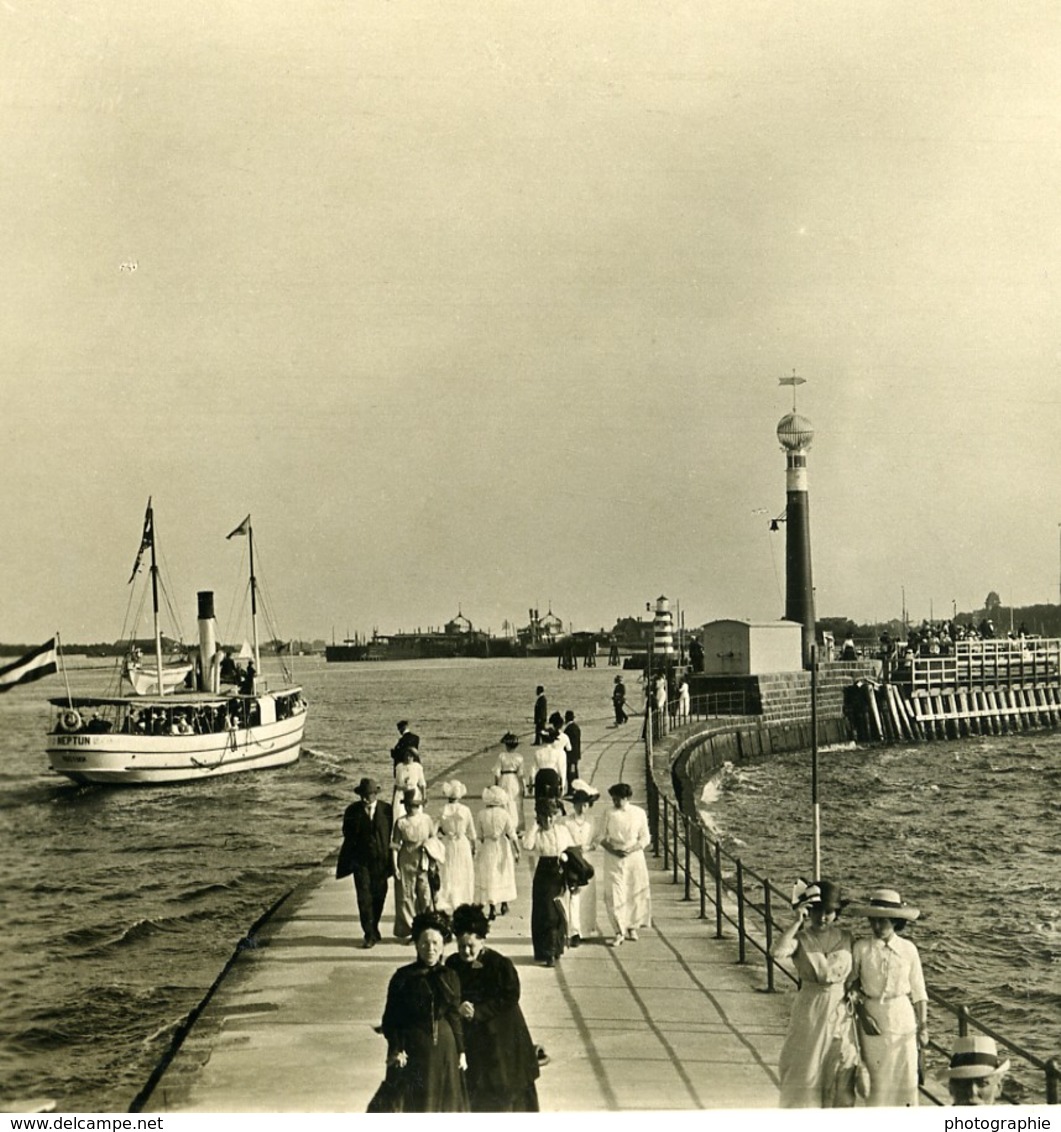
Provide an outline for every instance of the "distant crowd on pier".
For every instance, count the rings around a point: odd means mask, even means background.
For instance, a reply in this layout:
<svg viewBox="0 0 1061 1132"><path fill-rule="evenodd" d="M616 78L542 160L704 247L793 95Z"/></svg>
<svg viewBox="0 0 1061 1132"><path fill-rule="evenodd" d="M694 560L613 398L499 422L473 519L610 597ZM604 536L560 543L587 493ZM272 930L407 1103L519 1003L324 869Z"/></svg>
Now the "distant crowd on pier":
<svg viewBox="0 0 1061 1132"><path fill-rule="evenodd" d="M856 644L853 631L848 633L838 651L838 659L847 661L861 659L872 654L884 661L901 664L914 657L954 656L956 643L970 641L1008 640L1017 641L1034 638L1022 621L1018 628L1000 635L991 619L983 618L977 623L949 619L936 621L926 619L918 626L911 626L904 640L893 637L888 631L881 633L876 650Z"/></svg>

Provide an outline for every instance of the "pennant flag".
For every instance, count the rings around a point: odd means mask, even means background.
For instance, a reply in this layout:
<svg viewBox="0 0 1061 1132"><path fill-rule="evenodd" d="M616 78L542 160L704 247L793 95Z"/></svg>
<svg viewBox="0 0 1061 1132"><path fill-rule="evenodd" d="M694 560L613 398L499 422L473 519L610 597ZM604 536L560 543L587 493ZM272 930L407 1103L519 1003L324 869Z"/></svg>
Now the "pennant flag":
<svg viewBox="0 0 1061 1132"><path fill-rule="evenodd" d="M132 582L139 570L144 552L153 545L153 514L151 502L151 498L149 497L145 516L143 532L141 542L128 583Z"/></svg>
<svg viewBox="0 0 1061 1132"><path fill-rule="evenodd" d="M53 638L16 661L0 669L0 694L17 685L34 681L57 672L56 640Z"/></svg>
<svg viewBox="0 0 1061 1132"><path fill-rule="evenodd" d="M234 537L247 535L250 528L251 517L249 513L248 516L231 533L226 536L226 540L230 539Z"/></svg>
<svg viewBox="0 0 1061 1132"><path fill-rule="evenodd" d="M795 386L806 383L807 380L794 374L790 376L779 378L779 385L786 386Z"/></svg>

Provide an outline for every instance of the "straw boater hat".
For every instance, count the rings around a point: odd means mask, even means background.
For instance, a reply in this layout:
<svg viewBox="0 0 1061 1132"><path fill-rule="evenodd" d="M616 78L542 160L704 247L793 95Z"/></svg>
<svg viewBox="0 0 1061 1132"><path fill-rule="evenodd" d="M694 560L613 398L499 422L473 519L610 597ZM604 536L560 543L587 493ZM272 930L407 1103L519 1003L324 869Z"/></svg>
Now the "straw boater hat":
<svg viewBox="0 0 1061 1132"><path fill-rule="evenodd" d="M379 794L381 789L379 783L374 779L367 777L363 777L358 785L354 788L354 792L363 798Z"/></svg>
<svg viewBox="0 0 1061 1132"><path fill-rule="evenodd" d="M912 921L919 918L920 910L903 902L897 890L881 888L872 892L867 903L854 903L848 906L847 911L848 915L884 919L898 919Z"/></svg>
<svg viewBox="0 0 1061 1132"><path fill-rule="evenodd" d="M456 801L465 796L467 792L465 785L458 780L454 779L443 783L441 789L444 796L454 801Z"/></svg>
<svg viewBox="0 0 1061 1132"><path fill-rule="evenodd" d="M508 806L509 802L509 796L503 788L497 785L488 787L483 791L482 798L483 802L488 806Z"/></svg>
<svg viewBox="0 0 1061 1132"><path fill-rule="evenodd" d="M824 912L839 912L846 904L841 898L841 887L834 882L827 880L808 882L799 878L793 888L791 903L794 910L799 910L808 907L819 907Z"/></svg>
<svg viewBox="0 0 1061 1132"><path fill-rule="evenodd" d="M1010 1063L1008 1059L1000 1061L995 1040L984 1035L971 1035L956 1038L948 1072L949 1080L978 1079L995 1075L1001 1076L1009 1070Z"/></svg>

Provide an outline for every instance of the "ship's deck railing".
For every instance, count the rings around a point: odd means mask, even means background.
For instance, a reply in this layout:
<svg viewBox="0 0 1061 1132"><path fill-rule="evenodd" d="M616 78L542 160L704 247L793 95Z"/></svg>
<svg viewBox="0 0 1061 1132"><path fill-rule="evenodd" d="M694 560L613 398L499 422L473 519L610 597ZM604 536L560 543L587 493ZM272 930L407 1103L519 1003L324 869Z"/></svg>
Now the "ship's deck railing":
<svg viewBox="0 0 1061 1132"><path fill-rule="evenodd" d="M775 938L785 927L775 919L775 908L790 916L789 895L709 837L701 824L680 810L675 802L659 790L652 773L652 733L646 736L648 819L653 838L652 850L664 870L672 872L672 883L684 885L684 901L699 900L699 918L706 921L713 916L717 940L725 937L724 924L736 929L740 962L763 961L768 992L774 992L777 973L799 986L799 979L790 964L776 960L769 954ZM1003 1100L1013 1102L1061 1104L1061 1062L1057 1057L1046 1059L1028 1051L970 1013L967 1007L952 1002L928 987L928 996L936 1017L942 1014L948 1022L940 1029L930 1017L930 1032L965 1037L971 1030L989 1036L1042 1079L1042 1088L1006 1083ZM951 1050L946 1043L932 1039L928 1047L943 1069L949 1062ZM943 1104L942 1096L922 1086L921 1093L930 1103Z"/></svg>
<svg viewBox="0 0 1061 1132"><path fill-rule="evenodd" d="M892 669L891 677L895 682L909 685L914 690L934 691L944 688L1047 683L1056 684L1061 680L1061 639L1034 638L1006 639L996 640L955 641L951 655L925 656L910 656Z"/></svg>

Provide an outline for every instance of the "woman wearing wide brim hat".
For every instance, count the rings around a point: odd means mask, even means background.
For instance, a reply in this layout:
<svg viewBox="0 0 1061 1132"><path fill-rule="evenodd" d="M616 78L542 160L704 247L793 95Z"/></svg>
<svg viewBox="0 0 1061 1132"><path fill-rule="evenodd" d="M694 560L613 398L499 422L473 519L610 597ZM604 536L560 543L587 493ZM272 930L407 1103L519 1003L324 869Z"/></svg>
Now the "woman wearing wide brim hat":
<svg viewBox="0 0 1061 1132"><path fill-rule="evenodd" d="M482 794L484 805L478 816L478 850L475 860L476 882L476 901L488 908L488 919L495 919L499 906L503 915L508 911L508 902L517 899L515 865L519 858L519 845L507 791L496 785L487 787Z"/></svg>
<svg viewBox="0 0 1061 1132"><path fill-rule="evenodd" d="M853 964L853 934L835 922L843 906L840 885L826 879L808 882L800 879L794 887L791 902L796 918L770 949L774 959L791 959L800 980L779 1062L780 1108L825 1108L854 1106L854 1077L857 1055L851 1021L845 1010L844 995Z"/></svg>
<svg viewBox="0 0 1061 1132"><path fill-rule="evenodd" d="M859 1027L863 1058L869 1070L871 1085L868 1106L916 1106L918 1102L918 1049L928 1043L926 988L917 947L900 934L921 915L919 909L904 902L896 889L875 889L867 901L849 905L844 914L869 918L874 938L854 941L851 987L857 987L860 1004Z"/></svg>
<svg viewBox="0 0 1061 1132"><path fill-rule="evenodd" d="M600 791L581 778L575 778L570 785L573 812L565 817L564 822L571 833L574 845L580 849L587 862L593 866L595 874L603 869L595 850L597 834L596 825L590 813L590 809L599 796ZM569 910L568 917L571 947L580 947L583 936L597 935L597 880L595 875L585 885L569 888Z"/></svg>
<svg viewBox="0 0 1061 1132"><path fill-rule="evenodd" d="M493 768L494 782L506 793L510 810L518 833L522 833L524 826L523 808L524 778L524 758L517 750L519 739L511 732L506 732L501 741L503 748L500 752Z"/></svg>

